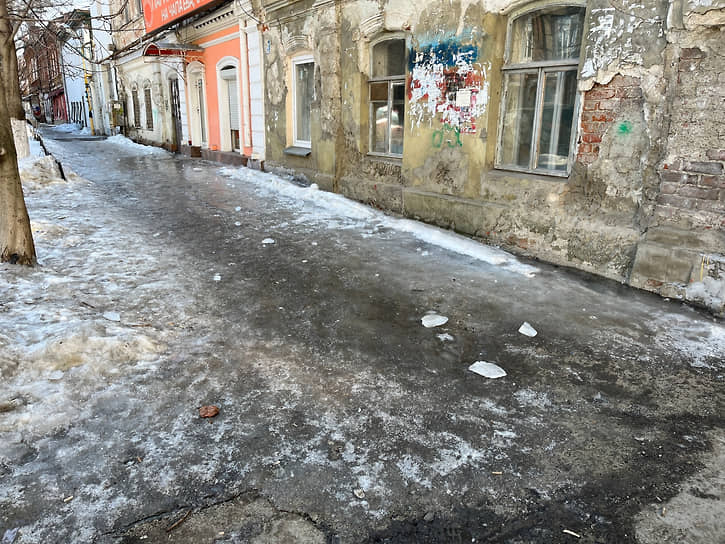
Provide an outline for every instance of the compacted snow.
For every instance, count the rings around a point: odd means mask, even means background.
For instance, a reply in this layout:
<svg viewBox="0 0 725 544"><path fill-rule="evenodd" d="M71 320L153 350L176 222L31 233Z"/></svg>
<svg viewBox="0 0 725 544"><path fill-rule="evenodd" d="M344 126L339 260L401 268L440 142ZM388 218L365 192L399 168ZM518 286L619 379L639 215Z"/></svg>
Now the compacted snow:
<svg viewBox="0 0 725 544"><path fill-rule="evenodd" d="M530 277L536 274L537 268L522 263L512 255L502 250L476 242L463 236L416 221L392 217L380 211L337 194L320 190L316 184L312 184L308 187L301 187L275 174L263 173L245 168L225 168L220 171L231 178L256 185L262 189L283 197L288 197L291 204L299 208L299 222L305 222L311 218L327 220L329 225L344 228L358 228L361 222L373 222L379 229L387 228L402 233L408 233L423 242L449 250L481 261L500 266L507 270Z"/></svg>

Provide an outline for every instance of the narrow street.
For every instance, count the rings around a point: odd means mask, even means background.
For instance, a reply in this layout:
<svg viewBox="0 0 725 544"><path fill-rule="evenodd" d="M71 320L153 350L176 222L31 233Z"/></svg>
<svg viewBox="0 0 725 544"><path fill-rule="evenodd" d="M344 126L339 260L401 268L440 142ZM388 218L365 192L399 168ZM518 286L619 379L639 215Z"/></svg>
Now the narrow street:
<svg viewBox="0 0 725 544"><path fill-rule="evenodd" d="M77 139L45 128L45 144L70 174L68 182L26 187L27 206L34 225L40 265L35 271L0 265L0 532L19 528L15 543L449 542L644 543L725 541L725 420L725 326L706 312L595 277L492 251L488 260L451 250L465 243L456 234L413 224L273 175L95 139ZM492 380L467 370L476 360L495 363L508 373ZM449 319L438 327L424 327L420 320L431 312ZM199 418L200 406L219 406L216 418ZM538 332L533 338L518 331L525 321Z"/></svg>

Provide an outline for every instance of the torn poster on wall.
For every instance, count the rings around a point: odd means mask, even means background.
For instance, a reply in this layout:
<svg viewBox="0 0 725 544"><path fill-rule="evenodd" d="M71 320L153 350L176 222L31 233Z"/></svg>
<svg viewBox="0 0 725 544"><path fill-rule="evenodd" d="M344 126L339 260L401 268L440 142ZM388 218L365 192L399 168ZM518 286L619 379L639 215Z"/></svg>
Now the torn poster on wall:
<svg viewBox="0 0 725 544"><path fill-rule="evenodd" d="M410 111L411 129L425 122L432 124L434 119L460 134L476 134L476 119L485 112L488 99L487 73L491 64L478 62L478 48L474 45L465 45L454 39L411 47L409 58L408 98Z"/></svg>

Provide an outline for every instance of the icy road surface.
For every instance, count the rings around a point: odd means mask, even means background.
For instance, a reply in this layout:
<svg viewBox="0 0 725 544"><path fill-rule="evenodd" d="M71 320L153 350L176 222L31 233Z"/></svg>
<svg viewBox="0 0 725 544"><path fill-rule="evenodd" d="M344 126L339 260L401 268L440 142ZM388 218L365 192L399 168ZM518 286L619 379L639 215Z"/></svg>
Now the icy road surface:
<svg viewBox="0 0 725 544"><path fill-rule="evenodd" d="M56 140L46 128L46 146L78 175L59 183L40 163L26 170L26 193L41 265L33 270L0 264L0 536L14 535L15 543L226 542L723 542L725 438L723 415L725 327L705 313L594 277L523 260L438 229L390 217L351 201L268 174L179 157L117 138L101 141ZM507 375L492 380L467 369L478 360L498 365ZM198 417L201 405L218 405L220 414L211 420ZM518 332L525 322L538 332L533 338Z"/></svg>

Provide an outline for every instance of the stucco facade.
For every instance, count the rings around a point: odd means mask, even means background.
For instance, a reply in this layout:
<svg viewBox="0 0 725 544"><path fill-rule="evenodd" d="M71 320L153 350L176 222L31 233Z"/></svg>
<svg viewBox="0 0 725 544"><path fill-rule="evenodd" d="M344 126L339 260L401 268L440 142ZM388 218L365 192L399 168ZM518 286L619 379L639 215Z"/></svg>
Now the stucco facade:
<svg viewBox="0 0 725 544"><path fill-rule="evenodd" d="M296 169L324 188L396 212L456 230L535 258L585 270L669 296L687 298L722 312L725 286L725 144L723 94L725 2L607 2L530 2L494 0L421 3L393 0L386 2L268 2L262 8L268 163ZM314 73L312 94L307 111L294 100L301 76ZM309 116L309 144L295 145L295 119ZM396 68L399 58L396 47L405 43L405 73ZM298 73L299 58L310 58L315 68Z"/></svg>

